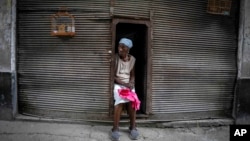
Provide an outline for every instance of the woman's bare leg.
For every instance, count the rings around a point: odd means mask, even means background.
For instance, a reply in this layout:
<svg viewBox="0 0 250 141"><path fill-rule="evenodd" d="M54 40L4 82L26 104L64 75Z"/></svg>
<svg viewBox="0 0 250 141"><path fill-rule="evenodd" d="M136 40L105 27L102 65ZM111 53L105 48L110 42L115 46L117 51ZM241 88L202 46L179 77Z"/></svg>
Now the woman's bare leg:
<svg viewBox="0 0 250 141"><path fill-rule="evenodd" d="M115 106L114 109L114 116L113 129L111 130L118 130L119 126L121 112L123 107L123 104L119 104Z"/></svg>
<svg viewBox="0 0 250 141"><path fill-rule="evenodd" d="M127 108L130 120L130 128L133 129L136 127L136 122L135 124L136 116L136 111L133 107L132 109L132 105L130 101L127 106Z"/></svg>

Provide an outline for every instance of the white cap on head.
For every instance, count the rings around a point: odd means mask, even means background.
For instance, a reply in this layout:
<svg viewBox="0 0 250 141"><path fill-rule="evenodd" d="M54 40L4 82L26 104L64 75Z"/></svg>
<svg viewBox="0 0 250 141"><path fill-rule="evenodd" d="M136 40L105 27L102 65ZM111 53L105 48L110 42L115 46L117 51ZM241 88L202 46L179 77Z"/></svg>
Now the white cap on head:
<svg viewBox="0 0 250 141"><path fill-rule="evenodd" d="M130 49L133 47L133 44L131 40L127 38L123 38L118 42L124 44L126 46Z"/></svg>

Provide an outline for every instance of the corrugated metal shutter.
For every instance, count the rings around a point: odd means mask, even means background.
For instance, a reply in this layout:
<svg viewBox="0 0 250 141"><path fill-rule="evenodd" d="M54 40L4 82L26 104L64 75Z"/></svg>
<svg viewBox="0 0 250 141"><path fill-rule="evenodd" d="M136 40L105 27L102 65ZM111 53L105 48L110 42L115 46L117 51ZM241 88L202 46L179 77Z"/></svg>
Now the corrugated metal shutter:
<svg viewBox="0 0 250 141"><path fill-rule="evenodd" d="M156 0L153 4L154 13L153 20L153 64L152 85L152 111L154 114L158 114L207 112L212 111L231 111L234 88L234 84L236 76L236 44L234 23L230 17L207 14L206 12L207 0L193 0L185 2L181 0L170 1Z"/></svg>
<svg viewBox="0 0 250 141"><path fill-rule="evenodd" d="M207 0L193 0L185 1L181 0L169 1L163 0L141 1L129 1L115 0L114 16L145 18L150 18L152 25L153 36L152 49L152 110L152 114L161 116L153 116L153 118L170 119L169 115L174 114L173 119L178 119L183 117L184 113L191 115L196 118L203 117L211 117L210 113L215 113L222 116L224 115L224 111L231 112L234 88L234 84L236 76L236 39L234 22L231 17L216 15L206 14ZM148 17L150 12L152 12L152 17Z"/></svg>
<svg viewBox="0 0 250 141"><path fill-rule="evenodd" d="M136 0L127 1L121 0L115 0L114 11L114 15L116 16L136 18L149 18L150 16L150 9L152 2L151 0L142 0L144 1Z"/></svg>
<svg viewBox="0 0 250 141"><path fill-rule="evenodd" d="M111 48L110 17L109 13L110 1L98 0L85 1L79 0L66 1L58 0L45 0L41 1L25 0L20 0L18 3L18 75L19 108L21 113L50 116L69 117L79 118L75 115L88 114L102 114L108 116L109 111L110 83L110 65L109 58L111 57L108 52ZM56 37L50 36L50 16L56 13L61 6L67 7L69 12L75 16L76 26L76 36L69 39L63 39Z"/></svg>

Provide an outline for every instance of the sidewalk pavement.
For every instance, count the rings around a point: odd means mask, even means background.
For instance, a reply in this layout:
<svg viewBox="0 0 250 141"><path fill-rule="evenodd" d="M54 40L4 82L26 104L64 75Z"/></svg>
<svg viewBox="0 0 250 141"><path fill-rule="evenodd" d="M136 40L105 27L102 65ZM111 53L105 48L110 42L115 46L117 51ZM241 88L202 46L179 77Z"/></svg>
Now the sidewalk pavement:
<svg viewBox="0 0 250 141"><path fill-rule="evenodd" d="M0 121L0 141L110 141L109 134L110 129L111 130L111 123L107 125L100 124L96 124L75 123L55 122L35 121L31 121L15 120L13 121ZM140 137L139 141L229 141L229 125L216 126L198 127L200 126L184 127L168 127L163 128L149 127L143 126L139 124L138 129L140 133ZM127 130L128 129L127 125L123 125L120 129L121 135L120 141L130 141Z"/></svg>

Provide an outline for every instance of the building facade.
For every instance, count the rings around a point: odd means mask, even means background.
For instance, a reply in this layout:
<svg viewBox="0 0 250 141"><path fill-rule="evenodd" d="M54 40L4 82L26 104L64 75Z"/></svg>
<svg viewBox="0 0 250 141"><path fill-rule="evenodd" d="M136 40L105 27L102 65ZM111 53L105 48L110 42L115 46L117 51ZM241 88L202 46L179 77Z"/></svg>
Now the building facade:
<svg viewBox="0 0 250 141"><path fill-rule="evenodd" d="M18 114L46 117L77 119L110 120L113 108L112 90L113 86L113 57L116 51L117 43L121 37L127 37L133 40L134 46L130 53L137 58L136 69L136 91L142 103L137 115L150 120L163 120L168 121L213 118L232 118L247 117L247 108L243 107L249 105L247 101L247 87L241 88L247 85L247 53L248 39L248 28L249 24L247 12L250 3L242 0L239 7L239 1L233 1L229 16L210 14L206 12L207 6L207 0L201 1L191 1L184 3L180 1L147 0L141 1L103 0L85 1L75 0L67 2L59 0L47 0L39 2L28 0L11 1L5 0L3 4L8 5L1 10L6 17L11 20L2 21L7 24L4 28L9 35L2 48L4 53L0 66L5 75L2 86L7 93L2 97L2 101L10 106L1 106L1 112L8 113L10 117L1 117L4 119L14 117ZM51 36L51 16L59 11L61 7L66 7L68 12L75 17L75 37L61 37ZM243 120L235 120L240 122Z"/></svg>

